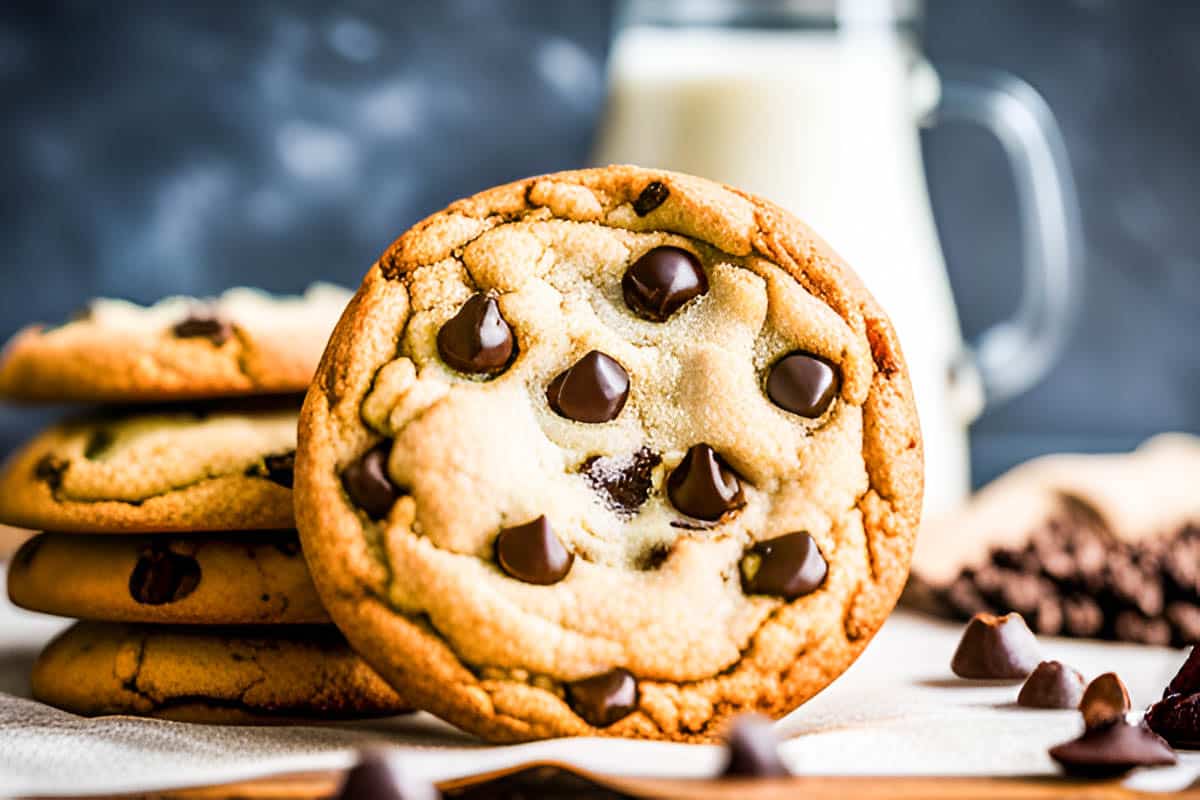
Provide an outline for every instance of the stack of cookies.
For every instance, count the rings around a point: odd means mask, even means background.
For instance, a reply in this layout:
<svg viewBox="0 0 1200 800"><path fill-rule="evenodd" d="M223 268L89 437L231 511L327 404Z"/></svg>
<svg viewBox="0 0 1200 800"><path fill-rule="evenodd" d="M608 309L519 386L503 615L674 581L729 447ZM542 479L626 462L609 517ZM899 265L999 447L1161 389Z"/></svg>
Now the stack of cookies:
<svg viewBox="0 0 1200 800"><path fill-rule="evenodd" d="M83 620L66 630L40 655L31 678L36 699L83 715L128 714L207 722L267 722L388 715L404 710L398 695L358 658L331 624L313 587L294 528L291 491L300 393L306 389L334 323L349 297L344 290L318 284L301 297L278 298L239 288L208 302L174 297L147 308L112 300L97 301L75 319L57 328L31 327L19 332L0 357L0 398L12 402L86 405L92 410L43 431L9 458L0 475L0 523L44 531L23 544L8 568L8 591L13 602L28 609Z"/></svg>

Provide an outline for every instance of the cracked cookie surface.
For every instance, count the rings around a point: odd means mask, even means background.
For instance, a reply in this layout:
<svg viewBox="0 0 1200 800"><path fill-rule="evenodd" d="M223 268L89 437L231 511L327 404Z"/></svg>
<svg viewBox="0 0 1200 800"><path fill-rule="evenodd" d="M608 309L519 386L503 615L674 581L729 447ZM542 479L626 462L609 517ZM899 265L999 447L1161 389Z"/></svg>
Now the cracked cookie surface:
<svg viewBox="0 0 1200 800"><path fill-rule="evenodd" d="M335 331L302 414L297 460L297 519L315 582L333 618L364 657L420 706L493 741L587 734L695 740L712 739L729 716L752 709L780 717L820 690L851 663L890 611L906 577L922 494L920 437L902 356L886 317L847 267L806 227L768 202L697 178L627 166L529 178L461 201L410 229L372 268Z"/></svg>
<svg viewBox="0 0 1200 800"><path fill-rule="evenodd" d="M395 691L355 655L335 628L328 626L293 626L269 629L144 626L82 621L72 626L48 645L35 663L32 676L33 697L43 702L83 716L123 714L205 723L262 724L386 716L403 713L409 709Z"/></svg>
<svg viewBox="0 0 1200 800"><path fill-rule="evenodd" d="M42 533L25 542L10 562L7 584L10 599L20 607L64 617L117 622L223 625L327 623L329 619L314 589L296 534L289 532L238 532L226 535L208 533L194 536L131 536Z"/></svg>
<svg viewBox="0 0 1200 800"><path fill-rule="evenodd" d="M294 528L292 488L297 416L296 400L273 399L227 403L202 409L166 408L154 411L117 412L67 421L46 429L10 457L0 473L0 522L24 528L89 533L173 532Z"/></svg>
<svg viewBox="0 0 1200 800"><path fill-rule="evenodd" d="M305 392L330 331L350 296L348 290L328 284L315 284L302 296L274 296L248 288L232 289L213 299L172 297L147 307L112 299L96 299L74 319L56 327L34 325L17 332L0 354L0 400L32 403L102 403L144 402Z"/></svg>

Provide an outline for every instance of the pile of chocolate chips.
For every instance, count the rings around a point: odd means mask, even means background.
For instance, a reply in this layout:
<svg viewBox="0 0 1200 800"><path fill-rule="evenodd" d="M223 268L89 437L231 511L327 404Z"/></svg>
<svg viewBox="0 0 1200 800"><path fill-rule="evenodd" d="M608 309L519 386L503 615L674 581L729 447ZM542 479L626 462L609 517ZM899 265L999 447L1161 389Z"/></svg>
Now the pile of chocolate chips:
<svg viewBox="0 0 1200 800"><path fill-rule="evenodd" d="M1021 548L993 548L986 566L965 569L950 585L928 589L941 609L964 620L980 612L997 614L1015 611L1023 615L1038 634L1097 638L1177 647L1200 642L1200 523L1189 523L1169 535L1137 542L1124 542L1114 535L1090 506L1075 498L1064 496L1063 512L1032 534Z"/></svg>

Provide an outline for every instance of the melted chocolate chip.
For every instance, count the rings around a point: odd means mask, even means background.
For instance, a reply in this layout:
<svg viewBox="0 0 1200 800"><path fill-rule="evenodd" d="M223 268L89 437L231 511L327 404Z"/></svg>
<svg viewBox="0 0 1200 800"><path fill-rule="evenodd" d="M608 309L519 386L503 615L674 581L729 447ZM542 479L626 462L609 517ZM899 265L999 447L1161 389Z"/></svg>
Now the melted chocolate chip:
<svg viewBox="0 0 1200 800"><path fill-rule="evenodd" d="M652 472L661 462L661 455L643 446L631 455L609 457L593 456L584 461L580 468L580 472L591 488L603 497L609 507L623 516L631 516L647 501L652 485Z"/></svg>
<svg viewBox="0 0 1200 800"><path fill-rule="evenodd" d="M762 594L776 596L791 600L809 594L821 586L827 574L827 564L814 540L807 532L795 532L754 544L748 551L741 561L742 582L744 591L749 594Z"/></svg>
<svg viewBox="0 0 1200 800"><path fill-rule="evenodd" d="M772 721L768 718L757 714L743 714L735 718L725 737L729 760L721 774L725 777L763 778L788 777L791 773L778 755L778 738L775 733Z"/></svg>
<svg viewBox="0 0 1200 800"><path fill-rule="evenodd" d="M103 455L113 443L114 437L110 431L103 429L98 429L92 433L87 442L84 449L84 454L85 458L92 460L96 459Z"/></svg>
<svg viewBox="0 0 1200 800"><path fill-rule="evenodd" d="M194 558L165 549L154 547L143 552L136 563L129 580L129 590L133 600L145 605L161 605L182 600L195 590L201 579L201 568Z"/></svg>
<svg viewBox="0 0 1200 800"><path fill-rule="evenodd" d="M69 462L48 452L36 463L34 472L37 479L47 483L51 490L57 490L61 487L63 476L69 466Z"/></svg>
<svg viewBox="0 0 1200 800"><path fill-rule="evenodd" d="M512 330L501 314L496 298L478 292L467 300L458 312L442 326L437 335L437 345L440 356L451 367L461 372L476 374L496 374L504 370L511 361L516 348Z"/></svg>
<svg viewBox="0 0 1200 800"><path fill-rule="evenodd" d="M377 445L343 470L342 477L343 487L355 505L364 511L373 521L385 518L400 494L387 473L387 464L392 442L386 441Z"/></svg>
<svg viewBox="0 0 1200 800"><path fill-rule="evenodd" d="M1084 683L1083 676L1076 670L1057 661L1042 661L1029 676L1018 694L1017 704L1024 707L1037 708L1073 709L1078 707L1083 693Z"/></svg>
<svg viewBox="0 0 1200 800"><path fill-rule="evenodd" d="M767 395L775 405L791 413L810 418L820 417L828 408L838 393L840 381L837 369L829 362L810 354L798 351L786 355L772 366L766 384Z"/></svg>
<svg viewBox="0 0 1200 800"><path fill-rule="evenodd" d="M613 420L620 414L628 397L630 385L628 374L620 363L603 353L593 350L551 381L547 390L547 399L550 406L557 414L577 422L590 423L601 423Z"/></svg>
<svg viewBox="0 0 1200 800"><path fill-rule="evenodd" d="M661 181L652 181L642 190L632 204L635 214L640 217L645 216L660 206L669 196L670 192L667 186Z"/></svg>
<svg viewBox="0 0 1200 800"><path fill-rule="evenodd" d="M1079 737L1051 748L1048 753L1068 774L1091 777L1108 777L1118 775L1137 767L1170 765L1176 763L1176 756L1167 744L1148 728L1118 720L1101 726L1089 728Z"/></svg>
<svg viewBox="0 0 1200 800"><path fill-rule="evenodd" d="M176 324L172 329L172 334L178 338L206 338L216 346L220 346L233 336L233 328L232 324L214 315L196 313Z"/></svg>
<svg viewBox="0 0 1200 800"><path fill-rule="evenodd" d="M280 454L270 455L264 458L265 477L272 482L289 489L293 488L294 480L295 450Z"/></svg>
<svg viewBox="0 0 1200 800"><path fill-rule="evenodd" d="M636 260L627 271L622 280L622 292L627 305L637 316L656 322L664 321L691 299L708 291L708 279L697 258L689 252L680 248L665 246L652 249Z"/></svg>
<svg viewBox="0 0 1200 800"><path fill-rule="evenodd" d="M676 509L696 519L714 521L720 518L727 512L742 506L745 501L740 479L725 463L709 445L701 443L691 447L679 464L671 473L667 482L668 497Z"/></svg>
<svg viewBox="0 0 1200 800"><path fill-rule="evenodd" d="M638 689L636 679L627 669L616 668L607 672L567 684L566 690L569 703L576 713L593 727L606 727L636 711L638 700Z"/></svg>
<svg viewBox="0 0 1200 800"><path fill-rule="evenodd" d="M541 516L534 521L502 530L496 539L495 548L497 562L508 575L530 584L547 585L559 582L570 572L574 559L574 554L567 551L553 531L545 516Z"/></svg>
<svg viewBox="0 0 1200 800"><path fill-rule="evenodd" d="M967 625L951 662L952 672L962 678L987 680L1022 679L1029 675L1039 662L1039 647L1035 637L1019 614L1013 613L1002 616L981 613L975 615Z"/></svg>

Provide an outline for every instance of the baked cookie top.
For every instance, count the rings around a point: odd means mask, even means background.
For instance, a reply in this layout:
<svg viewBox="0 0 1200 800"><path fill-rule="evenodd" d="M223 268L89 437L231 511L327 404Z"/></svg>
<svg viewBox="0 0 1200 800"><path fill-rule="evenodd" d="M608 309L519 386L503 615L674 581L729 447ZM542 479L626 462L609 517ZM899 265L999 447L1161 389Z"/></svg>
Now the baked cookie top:
<svg viewBox="0 0 1200 800"><path fill-rule="evenodd" d="M47 646L35 663L31 678L34 698L59 708L86 716L125 714L207 723L285 723L327 719L389 716L409 710L403 700L349 648L341 634L331 626L293 626L277 628L200 628L85 622L74 624Z"/></svg>
<svg viewBox="0 0 1200 800"><path fill-rule="evenodd" d="M9 564L7 584L10 599L20 607L65 617L121 622L222 625L325 623L330 621L313 587L297 536L291 531L253 533L131 536L42 533L25 542Z"/></svg>
<svg viewBox="0 0 1200 800"><path fill-rule="evenodd" d="M301 296L274 296L250 288L234 288L213 299L170 297L147 308L116 299L96 299L73 320L55 327L34 324L19 331L0 354L0 400L30 403L131 403L279 393L305 392L330 331L350 296L348 290L328 284L314 284Z"/></svg>
<svg viewBox="0 0 1200 800"><path fill-rule="evenodd" d="M116 411L63 422L48 428L11 456L0 472L0 523L26 528L91 533L171 532L294 528L291 491L298 412L295 399L271 399L192 409L169 408L141 411Z"/></svg>
<svg viewBox="0 0 1200 800"><path fill-rule="evenodd" d="M303 410L297 460L297 518L310 568L330 614L365 658L420 706L493 741L586 734L706 740L731 714L755 709L779 717L818 691L850 664L892 608L906 576L920 505L922 480L920 436L900 348L885 316L849 269L804 225L765 201L699 178L632 167L611 167L530 178L459 201L406 232L371 269L334 333Z"/></svg>

